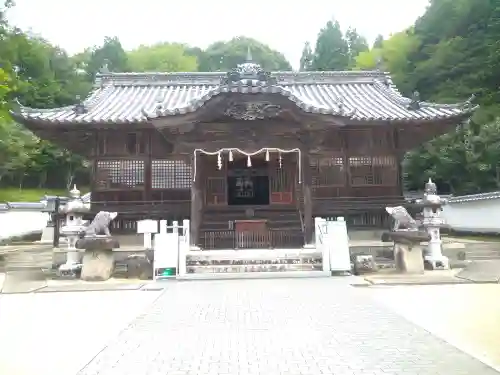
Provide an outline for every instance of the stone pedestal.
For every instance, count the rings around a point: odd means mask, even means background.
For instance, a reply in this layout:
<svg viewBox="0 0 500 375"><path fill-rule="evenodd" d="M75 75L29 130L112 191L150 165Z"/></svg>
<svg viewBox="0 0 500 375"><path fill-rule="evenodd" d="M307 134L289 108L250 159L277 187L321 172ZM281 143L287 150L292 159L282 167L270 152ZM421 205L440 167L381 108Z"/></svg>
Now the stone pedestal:
<svg viewBox="0 0 500 375"><path fill-rule="evenodd" d="M422 274L424 271L424 263L422 247L419 243L425 242L430 240L430 235L426 232L414 230L400 230L400 231L387 232L387 238L391 239L394 243L394 257L397 271L409 274Z"/></svg>
<svg viewBox="0 0 500 375"><path fill-rule="evenodd" d="M119 248L119 242L112 237L104 236L94 236L92 237L86 237L77 241L76 248L81 249L85 249L82 262L81 279L87 281L105 281L112 277L115 263L114 261L113 248Z"/></svg>
<svg viewBox="0 0 500 375"><path fill-rule="evenodd" d="M415 274L422 274L424 271L424 266L422 248L420 245L411 245L398 243L394 243L394 256L397 270L402 273Z"/></svg>

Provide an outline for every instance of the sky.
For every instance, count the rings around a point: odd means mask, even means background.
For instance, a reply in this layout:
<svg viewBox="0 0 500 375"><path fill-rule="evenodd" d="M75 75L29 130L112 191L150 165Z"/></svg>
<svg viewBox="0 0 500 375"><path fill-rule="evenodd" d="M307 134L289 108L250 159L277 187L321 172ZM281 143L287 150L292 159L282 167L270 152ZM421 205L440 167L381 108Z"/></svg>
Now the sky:
<svg viewBox="0 0 500 375"><path fill-rule="evenodd" d="M303 1L265 0L238 1L230 0L182 0L169 6L166 0L20 0L16 0L16 7L9 11L8 18L15 25L25 30L30 30L73 54L80 52L87 47L101 44L105 36L117 36L126 50L132 49L142 44L153 44L159 42L180 42L204 48L214 41L230 39L235 36L246 36L254 38L285 54L294 67L298 66L304 42L308 41L314 44L319 31L332 17L339 21L343 29L354 27L371 42L380 34L386 37L411 25L425 10L428 0L312 0Z"/></svg>

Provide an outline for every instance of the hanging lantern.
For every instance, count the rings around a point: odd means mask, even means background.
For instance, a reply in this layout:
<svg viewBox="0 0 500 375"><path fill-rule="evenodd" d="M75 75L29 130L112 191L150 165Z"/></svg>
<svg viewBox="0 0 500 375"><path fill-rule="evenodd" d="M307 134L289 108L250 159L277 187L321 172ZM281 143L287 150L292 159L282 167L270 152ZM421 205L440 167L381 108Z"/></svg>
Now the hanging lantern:
<svg viewBox="0 0 500 375"><path fill-rule="evenodd" d="M269 162L270 157L269 154L269 149L266 149L265 160L267 162Z"/></svg>
<svg viewBox="0 0 500 375"><path fill-rule="evenodd" d="M279 156L279 160L278 158L279 163L279 167L281 170L282 166L282 157L280 152Z"/></svg>
<svg viewBox="0 0 500 375"><path fill-rule="evenodd" d="M217 157L217 165L219 170L223 169L222 168L222 159L221 154L222 153L218 152Z"/></svg>
<svg viewBox="0 0 500 375"><path fill-rule="evenodd" d="M229 162L232 162L233 160L233 155L232 150L229 150Z"/></svg>
<svg viewBox="0 0 500 375"><path fill-rule="evenodd" d="M251 167L252 165L250 155L248 155L247 158L247 167Z"/></svg>

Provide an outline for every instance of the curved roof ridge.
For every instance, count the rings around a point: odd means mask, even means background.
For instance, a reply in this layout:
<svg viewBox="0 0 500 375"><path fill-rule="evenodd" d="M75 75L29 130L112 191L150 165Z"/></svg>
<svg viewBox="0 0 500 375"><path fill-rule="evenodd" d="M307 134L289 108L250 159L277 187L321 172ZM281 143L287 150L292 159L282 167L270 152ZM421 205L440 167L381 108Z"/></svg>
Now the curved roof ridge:
<svg viewBox="0 0 500 375"><path fill-rule="evenodd" d="M96 75L96 79L94 85L98 87L104 85L151 85L169 82L174 84L178 82L200 84L207 82L213 84L218 83L227 76L227 72L125 72L121 73L100 73ZM376 71L303 71L299 72L293 71L276 71L269 72L270 76L275 78L280 83L289 83L323 82L327 83L330 79L335 80L342 78L362 79L363 78L373 79L378 77L382 78L386 76L386 72Z"/></svg>
<svg viewBox="0 0 500 375"><path fill-rule="evenodd" d="M377 80L373 83L379 91L396 104L408 106L411 104L413 100L402 95L400 91L396 89L393 84L388 86L381 82ZM475 97L473 94L468 100L461 102L449 104L439 103L433 103L425 101L419 101L418 103L421 108L450 109L460 109L473 110L480 106L472 106L472 101Z"/></svg>
<svg viewBox="0 0 500 375"><path fill-rule="evenodd" d="M112 90L112 86L108 86L101 89L94 90L89 93L85 99L81 101L74 104L59 107L47 108L35 108L26 106L21 103L17 98L14 100L15 104L19 107L19 112L11 109L10 113L13 114L22 113L31 114L35 113L46 114L69 111L74 111L75 107L79 104L83 105L87 109L89 110L101 100L108 92L108 91Z"/></svg>
<svg viewBox="0 0 500 375"><path fill-rule="evenodd" d="M341 105L337 104L336 108L330 108L310 102L294 94L289 90L279 84L267 85L263 84L258 81L250 84L232 84L220 85L209 90L201 96L192 99L185 103L184 107L177 107L173 109L164 108L161 102L157 103L156 108L150 111L143 107L142 113L146 118L151 119L194 112L216 96L226 93L262 94L269 93L277 93L287 98L300 108L306 112L332 115L336 116L351 117L355 114L353 110L352 113L344 113Z"/></svg>
<svg viewBox="0 0 500 375"><path fill-rule="evenodd" d="M13 101L19 108L21 113L51 113L55 111L61 111L73 109L75 105L69 105L60 107L48 108L34 108L23 105L17 98ZM10 109L10 113L18 113L15 111Z"/></svg>

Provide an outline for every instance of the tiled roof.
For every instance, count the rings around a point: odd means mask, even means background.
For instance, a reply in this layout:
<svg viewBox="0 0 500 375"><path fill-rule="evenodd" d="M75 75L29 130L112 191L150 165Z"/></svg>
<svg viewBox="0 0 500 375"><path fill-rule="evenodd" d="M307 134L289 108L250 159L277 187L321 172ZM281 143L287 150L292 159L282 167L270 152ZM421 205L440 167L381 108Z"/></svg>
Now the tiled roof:
<svg viewBox="0 0 500 375"><path fill-rule="evenodd" d="M482 193L469 195L459 196L455 196L448 199L448 203L461 203L474 201L478 201L496 199L500 198L500 191L494 191L496 192Z"/></svg>
<svg viewBox="0 0 500 375"><path fill-rule="evenodd" d="M268 80L261 78L245 79L245 74L229 82L227 73L111 73L99 75L93 93L79 105L50 109L34 109L21 106L14 116L19 119L59 123L129 123L144 122L157 117L180 115L195 111L206 104L212 98L224 93L241 93L249 95L261 93L269 93L284 96L294 103L305 112L344 117L360 121L383 120L389 121L434 120L458 117L466 115L476 109L468 102L452 105L442 105L420 102L414 107L415 101L404 97L397 91L388 74L376 71L352 71L348 72L283 72L267 73Z"/></svg>

